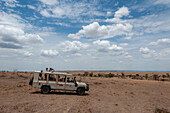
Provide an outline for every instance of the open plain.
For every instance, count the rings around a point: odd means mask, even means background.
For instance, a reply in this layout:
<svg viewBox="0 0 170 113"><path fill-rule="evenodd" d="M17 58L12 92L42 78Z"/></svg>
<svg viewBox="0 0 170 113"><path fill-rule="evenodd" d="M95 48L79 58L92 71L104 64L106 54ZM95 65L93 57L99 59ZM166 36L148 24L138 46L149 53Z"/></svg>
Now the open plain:
<svg viewBox="0 0 170 113"><path fill-rule="evenodd" d="M90 86L90 91L86 92L86 95L82 96L77 95L75 92L67 92L53 91L49 94L41 94L40 89L35 89L28 85L30 79L33 74L32 72L0 72L0 113L19 113L17 112L30 113L34 112L41 113L154 113L156 109L161 109L165 111L170 112L170 82L166 81L142 80L138 80L126 78L125 79L116 77L109 78L103 77L81 77L81 81L88 83ZM69 72L74 74L76 72ZM79 77L76 78L79 79Z"/></svg>

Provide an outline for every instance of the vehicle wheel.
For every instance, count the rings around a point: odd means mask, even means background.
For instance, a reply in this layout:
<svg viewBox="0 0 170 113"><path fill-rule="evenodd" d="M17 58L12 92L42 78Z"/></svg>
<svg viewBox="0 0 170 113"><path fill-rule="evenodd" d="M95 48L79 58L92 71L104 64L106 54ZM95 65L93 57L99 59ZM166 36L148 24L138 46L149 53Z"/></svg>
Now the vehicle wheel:
<svg viewBox="0 0 170 113"><path fill-rule="evenodd" d="M50 93L50 87L46 86L43 86L41 89L41 93L46 94Z"/></svg>
<svg viewBox="0 0 170 113"><path fill-rule="evenodd" d="M83 88L79 88L78 87L77 92L79 95L84 95L85 93L85 89Z"/></svg>

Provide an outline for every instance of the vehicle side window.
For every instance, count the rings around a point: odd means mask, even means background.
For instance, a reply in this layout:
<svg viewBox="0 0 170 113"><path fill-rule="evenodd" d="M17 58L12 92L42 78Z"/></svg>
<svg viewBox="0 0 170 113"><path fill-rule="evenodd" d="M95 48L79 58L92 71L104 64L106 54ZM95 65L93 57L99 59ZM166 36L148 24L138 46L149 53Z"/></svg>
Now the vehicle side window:
<svg viewBox="0 0 170 113"><path fill-rule="evenodd" d="M47 80L47 74L39 73L38 80Z"/></svg>
<svg viewBox="0 0 170 113"><path fill-rule="evenodd" d="M55 75L53 74L49 74L49 81L56 81Z"/></svg>
<svg viewBox="0 0 170 113"><path fill-rule="evenodd" d="M58 76L58 81L61 82L65 82L66 78L66 76Z"/></svg>
<svg viewBox="0 0 170 113"><path fill-rule="evenodd" d="M74 82L74 78L72 77L67 77L67 82L72 83Z"/></svg>
<svg viewBox="0 0 170 113"><path fill-rule="evenodd" d="M45 80L45 75L41 73L39 73L38 81L39 80Z"/></svg>

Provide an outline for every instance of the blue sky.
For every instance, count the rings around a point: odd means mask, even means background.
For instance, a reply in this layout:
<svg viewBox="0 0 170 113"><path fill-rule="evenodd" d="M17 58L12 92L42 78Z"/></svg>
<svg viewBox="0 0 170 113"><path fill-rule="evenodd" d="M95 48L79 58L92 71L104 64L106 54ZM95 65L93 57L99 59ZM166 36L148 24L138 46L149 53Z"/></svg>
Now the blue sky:
<svg viewBox="0 0 170 113"><path fill-rule="evenodd" d="M132 70L161 71L170 70L170 0L99 0L25 0L1 0L0 5L0 70L13 70L28 71L45 69L47 67L52 67L57 70Z"/></svg>

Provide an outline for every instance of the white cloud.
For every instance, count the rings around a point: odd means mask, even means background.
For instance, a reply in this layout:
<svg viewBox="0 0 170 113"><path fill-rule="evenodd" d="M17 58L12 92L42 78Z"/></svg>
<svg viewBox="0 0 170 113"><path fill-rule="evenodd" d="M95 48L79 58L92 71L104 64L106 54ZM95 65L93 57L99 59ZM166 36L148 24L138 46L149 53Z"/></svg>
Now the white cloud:
<svg viewBox="0 0 170 113"><path fill-rule="evenodd" d="M75 20L79 20L76 22L78 22L82 15L83 16L100 16L104 15L104 13L97 11L97 10L92 4L85 2L68 2L64 1L50 0L50 2L45 0L39 0L44 4L48 6L46 7L42 6L40 9L40 13L41 15L46 17L61 18L70 18Z"/></svg>
<svg viewBox="0 0 170 113"><path fill-rule="evenodd" d="M95 41L92 43L100 46L106 46L106 47L110 46L110 42L107 40L101 40L103 41L98 40L96 41Z"/></svg>
<svg viewBox="0 0 170 113"><path fill-rule="evenodd" d="M141 47L140 50L139 50L144 57L149 58L153 57L157 57L158 54L156 53L157 52L146 47L142 48L144 47Z"/></svg>
<svg viewBox="0 0 170 113"><path fill-rule="evenodd" d="M34 54L27 51L25 51L24 54L24 56L29 57L33 55Z"/></svg>
<svg viewBox="0 0 170 113"><path fill-rule="evenodd" d="M141 18L128 20L128 22L132 24L136 33L134 34L142 34L142 35L146 33L152 33L156 34L154 33L169 32L170 30L170 16L165 13L163 13L159 15L152 15L142 16ZM166 17L166 18L163 17L167 16Z"/></svg>
<svg viewBox="0 0 170 113"><path fill-rule="evenodd" d="M80 37L78 33L76 34L68 34L68 37L74 39L80 39Z"/></svg>
<svg viewBox="0 0 170 113"><path fill-rule="evenodd" d="M69 34L68 37L74 39L79 39L83 37L98 38L104 39L111 38L116 37L114 36L119 36L124 35L128 36L128 35L131 31L133 27L130 23L126 22L128 21L126 20L119 19L124 16L128 16L130 12L127 7L123 7L121 8L117 11L115 13L115 18L110 19L106 19L105 22L114 23L116 24L105 25L101 25L97 22L94 22L86 26L81 26L84 28L80 30L77 33L73 34ZM110 12L109 13L110 15Z"/></svg>
<svg viewBox="0 0 170 113"><path fill-rule="evenodd" d="M130 12L127 7L122 7L117 11L116 11L114 16L117 18L120 18L124 16L128 16Z"/></svg>
<svg viewBox="0 0 170 113"><path fill-rule="evenodd" d="M79 53L75 53L74 56L78 56L79 57L83 55Z"/></svg>
<svg viewBox="0 0 170 113"><path fill-rule="evenodd" d="M27 26L29 26L25 24L23 19L18 15L14 14L9 14L2 11L0 13L0 18L1 16L0 21L0 25L7 25L19 28L23 28Z"/></svg>
<svg viewBox="0 0 170 113"><path fill-rule="evenodd" d="M103 41L98 40L96 41L94 41L93 44L99 46L98 52L99 51L100 52L104 52L117 51L122 51L123 49L123 48L114 44L111 45L109 41L107 40L101 40Z"/></svg>
<svg viewBox="0 0 170 113"><path fill-rule="evenodd" d="M160 39L155 42L152 42L148 45L169 45L170 43L170 39L166 38L164 39Z"/></svg>
<svg viewBox="0 0 170 113"><path fill-rule="evenodd" d="M85 43L81 43L80 41L71 41L73 42L69 41L64 41L66 42L62 42L61 45L63 47L63 51L66 52L71 52L72 54L76 54L77 53L81 50L86 49L89 45Z"/></svg>
<svg viewBox="0 0 170 113"><path fill-rule="evenodd" d="M109 11L107 11L107 16L111 16L113 14Z"/></svg>
<svg viewBox="0 0 170 113"><path fill-rule="evenodd" d="M71 38L76 39L80 39L82 37L99 38L106 39L108 38L111 38L117 36L125 35L129 33L129 31L130 33L132 29L132 25L128 23L123 24L119 24L105 25L100 26L98 22L93 22L93 23L86 26L82 26L83 28L83 29L78 31L78 33L74 34L69 34L68 37Z"/></svg>
<svg viewBox="0 0 170 113"><path fill-rule="evenodd" d="M148 54L152 51L148 48L146 47L144 48L140 48L140 52L143 54Z"/></svg>
<svg viewBox="0 0 170 113"><path fill-rule="evenodd" d="M24 20L19 16L14 14L8 14L4 12L1 12L0 15L1 16L0 21L0 37L1 47L4 48L9 48L20 49L24 47L25 45L36 44L40 44L44 42L44 40L38 35L37 34L25 33L25 29L29 28L30 27L28 23L27 25Z"/></svg>
<svg viewBox="0 0 170 113"><path fill-rule="evenodd" d="M59 54L60 53L56 50L52 50L50 49L48 50L42 50L41 53L42 56L50 57L54 56L58 56Z"/></svg>
<svg viewBox="0 0 170 113"><path fill-rule="evenodd" d="M106 19L105 22L114 23L127 23L127 21L125 20L123 20L119 18L112 18L110 19Z"/></svg>
<svg viewBox="0 0 170 113"><path fill-rule="evenodd" d="M111 47L108 47L108 50L118 51L123 50L123 48L116 45L112 45Z"/></svg>
<svg viewBox="0 0 170 113"><path fill-rule="evenodd" d="M118 45L123 46L128 46L128 43L121 43Z"/></svg>
<svg viewBox="0 0 170 113"><path fill-rule="evenodd" d="M1 0L5 2L5 6L10 7L15 7L18 2L19 1L13 0Z"/></svg>
<svg viewBox="0 0 170 113"><path fill-rule="evenodd" d="M31 34L25 33L22 29L6 25L0 25L0 40L4 42L10 44L8 43L12 43L22 45L24 46L26 44L36 44L43 43L44 41L39 35L35 34Z"/></svg>
<svg viewBox="0 0 170 113"><path fill-rule="evenodd" d="M63 26L70 27L70 25L65 23L54 23L57 25Z"/></svg>
<svg viewBox="0 0 170 113"><path fill-rule="evenodd" d="M55 5L59 3L58 0L38 0L47 5Z"/></svg>
<svg viewBox="0 0 170 113"><path fill-rule="evenodd" d="M114 18L104 20L106 21L104 22L117 23L126 23L127 21L126 20L122 20L121 17L126 16L128 16L130 12L127 7L122 7L117 11L115 13Z"/></svg>
<svg viewBox="0 0 170 113"><path fill-rule="evenodd" d="M156 4L163 4L167 5L170 4L170 1L168 0L157 0L153 3Z"/></svg>
<svg viewBox="0 0 170 113"><path fill-rule="evenodd" d="M35 10L37 8L31 5L27 5L28 8Z"/></svg>

